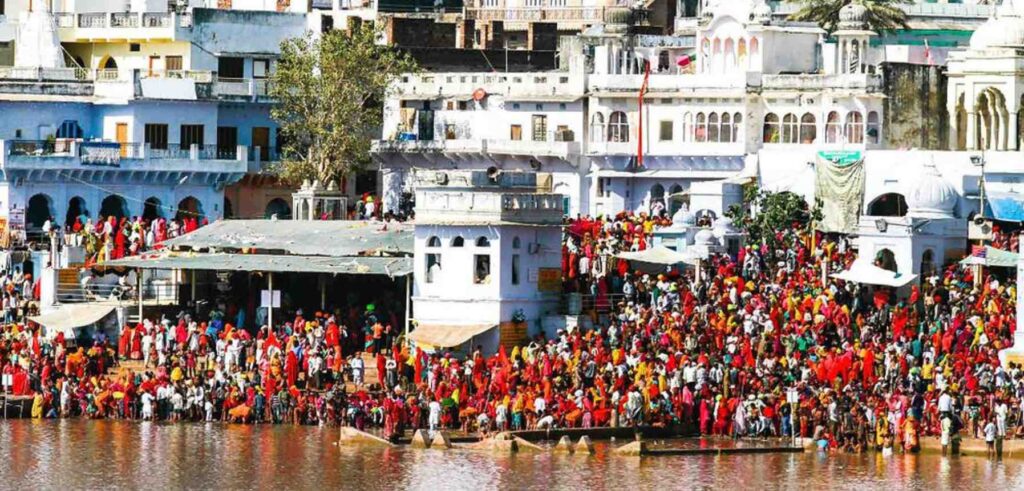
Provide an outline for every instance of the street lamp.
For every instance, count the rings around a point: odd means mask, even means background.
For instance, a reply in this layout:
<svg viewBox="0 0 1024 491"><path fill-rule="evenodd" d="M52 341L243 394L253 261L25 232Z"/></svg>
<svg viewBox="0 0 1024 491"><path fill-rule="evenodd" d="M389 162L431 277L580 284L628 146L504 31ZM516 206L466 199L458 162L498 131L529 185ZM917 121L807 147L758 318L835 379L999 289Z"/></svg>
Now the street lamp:
<svg viewBox="0 0 1024 491"><path fill-rule="evenodd" d="M979 193L980 205L979 216L984 217L985 205L985 167L986 161L984 155L984 151L979 155L974 155L970 156L970 160L973 165L980 167L981 171L979 182Z"/></svg>

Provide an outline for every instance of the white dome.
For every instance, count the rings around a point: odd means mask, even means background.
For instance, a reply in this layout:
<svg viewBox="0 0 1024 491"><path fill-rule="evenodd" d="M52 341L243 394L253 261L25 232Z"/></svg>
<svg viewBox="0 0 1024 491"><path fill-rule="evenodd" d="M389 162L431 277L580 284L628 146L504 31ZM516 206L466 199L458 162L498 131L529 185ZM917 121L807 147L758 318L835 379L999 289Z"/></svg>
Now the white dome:
<svg viewBox="0 0 1024 491"><path fill-rule="evenodd" d="M729 234L734 234L738 232L731 219L724 216L715 220L712 228L714 236L720 239Z"/></svg>
<svg viewBox="0 0 1024 491"><path fill-rule="evenodd" d="M841 8L839 15L839 30L860 30L865 28L867 16L867 8L863 5L859 3L850 3Z"/></svg>
<svg viewBox="0 0 1024 491"><path fill-rule="evenodd" d="M913 174L907 182L905 196L908 208L908 216L924 218L947 218L952 217L958 200L957 192L951 184L943 178L933 163L927 163L921 167L920 171Z"/></svg>
<svg viewBox="0 0 1024 491"><path fill-rule="evenodd" d="M675 227L684 227L693 226L696 222L696 217L693 213L689 212L688 207L684 205L672 216L672 225Z"/></svg>
<svg viewBox="0 0 1024 491"><path fill-rule="evenodd" d="M701 246L706 246L717 245L717 240L714 235L712 231L708 229L702 229L695 234L694 239L694 245Z"/></svg>
<svg viewBox="0 0 1024 491"><path fill-rule="evenodd" d="M1006 47L1012 48L1024 47L1024 13L1019 12L1014 2L1005 2L998 7L996 15L990 18L981 26L976 29L970 38L970 49L980 49Z"/></svg>
<svg viewBox="0 0 1024 491"><path fill-rule="evenodd" d="M765 0L761 0L752 9L750 17L752 22L763 24L767 24L771 22L772 14L772 9Z"/></svg>

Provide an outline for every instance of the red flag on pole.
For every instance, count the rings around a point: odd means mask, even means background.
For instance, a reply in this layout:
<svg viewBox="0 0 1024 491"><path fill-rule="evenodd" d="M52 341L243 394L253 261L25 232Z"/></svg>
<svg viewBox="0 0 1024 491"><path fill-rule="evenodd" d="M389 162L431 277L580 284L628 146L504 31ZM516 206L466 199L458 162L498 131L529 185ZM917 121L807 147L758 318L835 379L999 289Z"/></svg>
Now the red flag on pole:
<svg viewBox="0 0 1024 491"><path fill-rule="evenodd" d="M644 99L647 92L650 72L650 62L646 60L644 62L644 68L645 72L642 84L640 88L638 99L638 106L639 110L638 115L638 138L637 161L637 167L639 168L643 167L643 111Z"/></svg>

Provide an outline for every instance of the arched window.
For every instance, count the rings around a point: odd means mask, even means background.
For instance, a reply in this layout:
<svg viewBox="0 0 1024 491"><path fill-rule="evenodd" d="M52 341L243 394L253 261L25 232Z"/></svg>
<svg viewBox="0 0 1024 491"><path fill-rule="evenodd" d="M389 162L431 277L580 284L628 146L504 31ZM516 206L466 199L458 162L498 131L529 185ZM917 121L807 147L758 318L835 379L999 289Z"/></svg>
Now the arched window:
<svg viewBox="0 0 1024 491"><path fill-rule="evenodd" d="M653 208L654 203L659 203L664 204L664 200L665 190L661 184L657 183L651 186L650 193L650 204Z"/></svg>
<svg viewBox="0 0 1024 491"><path fill-rule="evenodd" d="M721 123L720 138L722 142L733 142L735 141L734 137L731 114L727 113L723 113L721 117Z"/></svg>
<svg viewBox="0 0 1024 491"><path fill-rule="evenodd" d="M520 237L516 236L515 236L512 241L512 248L515 249L520 249L521 247L521 241Z"/></svg>
<svg viewBox="0 0 1024 491"><path fill-rule="evenodd" d="M863 116L859 111L854 111L847 114L846 119L846 141L849 143L864 143L864 125Z"/></svg>
<svg viewBox="0 0 1024 491"><path fill-rule="evenodd" d="M866 134L867 138L867 143L872 144L878 144L880 140L880 126L879 115L875 110L868 113Z"/></svg>
<svg viewBox="0 0 1024 491"><path fill-rule="evenodd" d="M708 115L707 134L708 135L707 142L719 142L719 115L713 112Z"/></svg>
<svg viewBox="0 0 1024 491"><path fill-rule="evenodd" d="M743 116L740 112L735 112L732 119L733 125L733 141L741 141L741 133L743 120Z"/></svg>
<svg viewBox="0 0 1024 491"><path fill-rule="evenodd" d="M707 142L707 125L706 118L705 114L701 112L697 114L696 118L695 135L694 141L699 142Z"/></svg>
<svg viewBox="0 0 1024 491"><path fill-rule="evenodd" d="M625 113L621 111L618 111L611 113L608 126L608 142L629 142L629 125L627 117Z"/></svg>
<svg viewBox="0 0 1024 491"><path fill-rule="evenodd" d="M180 201L177 207L176 220L180 220L188 218L198 220L204 217L204 213L202 203L196 198L192 196L188 196Z"/></svg>
<svg viewBox="0 0 1024 491"><path fill-rule="evenodd" d="M886 248L882 248L876 255L874 263L877 266L883 269L893 272L898 272L898 267L894 252Z"/></svg>
<svg viewBox="0 0 1024 491"><path fill-rule="evenodd" d="M734 42L732 38L725 40L724 49L725 65L728 67L735 67L736 63L736 56Z"/></svg>
<svg viewBox="0 0 1024 491"><path fill-rule="evenodd" d="M433 236L428 239L427 243L427 247L433 248L440 247L441 247L441 242L440 238L436 236Z"/></svg>
<svg viewBox="0 0 1024 491"><path fill-rule="evenodd" d="M464 240L462 236L457 236L451 240L451 247L463 247L464 245Z"/></svg>
<svg viewBox="0 0 1024 491"><path fill-rule="evenodd" d="M145 220L150 221L163 216L161 201L156 197L150 197L145 200L142 218Z"/></svg>
<svg viewBox="0 0 1024 491"><path fill-rule="evenodd" d="M920 267L920 278L925 279L935 274L935 268L934 251L930 249L926 249L922 255Z"/></svg>
<svg viewBox="0 0 1024 491"><path fill-rule="evenodd" d="M811 113L806 113L801 117L800 126L800 131L799 142L803 144L810 144L815 142L816 138L816 121L815 116Z"/></svg>
<svg viewBox="0 0 1024 491"><path fill-rule="evenodd" d="M706 72L710 71L710 58L711 44L709 39L704 38L701 45L701 52L702 70Z"/></svg>
<svg viewBox="0 0 1024 491"><path fill-rule="evenodd" d="M693 141L693 116L690 112L686 112L683 116L682 125L682 142L688 142Z"/></svg>
<svg viewBox="0 0 1024 491"><path fill-rule="evenodd" d="M750 53L751 63L756 63L760 55L759 42L758 38L753 37L750 42Z"/></svg>
<svg viewBox="0 0 1024 491"><path fill-rule="evenodd" d="M26 223L28 228L37 231L41 229L47 220L51 219L54 215L53 210L53 202L50 196L41 193L34 195L29 199L26 212Z"/></svg>
<svg viewBox="0 0 1024 491"><path fill-rule="evenodd" d="M104 218L112 216L118 219L118 220L128 215L128 210L127 203L123 197L118 195L108 195L101 203L100 216Z"/></svg>
<svg viewBox="0 0 1024 491"><path fill-rule="evenodd" d="M590 131L591 133L591 142L600 142L604 141L605 135L605 120L603 114L597 111L592 118Z"/></svg>
<svg viewBox="0 0 1024 491"><path fill-rule="evenodd" d="M841 125L838 113L833 111L828 114L827 118L825 132L826 130L826 143L839 143L841 132Z"/></svg>
<svg viewBox="0 0 1024 491"><path fill-rule="evenodd" d="M908 206L904 195L897 193L886 193L879 196L870 202L867 207L867 216L893 217L901 217L906 215L908 211Z"/></svg>
<svg viewBox="0 0 1024 491"><path fill-rule="evenodd" d="M89 214L85 200L79 196L74 196L69 201L67 215L66 213L65 225L72 225L77 220L84 224L88 218ZM149 200L148 199L147 204L148 206Z"/></svg>
<svg viewBox="0 0 1024 491"><path fill-rule="evenodd" d="M275 198L269 201L265 209L265 217L270 218L275 216L279 219L292 219L292 214L291 207L288 202L281 198Z"/></svg>
<svg viewBox="0 0 1024 491"><path fill-rule="evenodd" d="M780 125L778 116L773 113L768 113L765 117L763 131L763 143L778 143L780 135Z"/></svg>
<svg viewBox="0 0 1024 491"><path fill-rule="evenodd" d="M741 38L738 43L737 52L737 60L738 64L741 68L745 68L747 65L747 45L746 40Z"/></svg>
<svg viewBox="0 0 1024 491"><path fill-rule="evenodd" d="M798 139L799 127L797 117L791 113L786 115L783 117L782 136L782 142L790 144L797 143Z"/></svg>
<svg viewBox="0 0 1024 491"><path fill-rule="evenodd" d="M490 247L490 243L488 238L484 236L482 236L477 238L475 243L477 247Z"/></svg>

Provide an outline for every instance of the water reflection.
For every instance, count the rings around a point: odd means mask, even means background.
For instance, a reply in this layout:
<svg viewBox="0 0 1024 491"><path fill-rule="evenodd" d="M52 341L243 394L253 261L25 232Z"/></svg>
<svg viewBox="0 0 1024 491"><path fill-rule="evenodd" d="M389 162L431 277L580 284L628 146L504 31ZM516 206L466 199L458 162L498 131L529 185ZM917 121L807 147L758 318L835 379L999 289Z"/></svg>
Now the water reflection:
<svg viewBox="0 0 1024 491"><path fill-rule="evenodd" d="M983 458L946 458L936 455L882 457L878 454L826 456L818 453L732 456L687 456L638 459L613 456L608 445L599 444L594 457L553 454L545 452L496 455L466 451L354 448L335 445L336 428L206 424L129 423L116 421L19 421L0 422L0 449L7 457L9 465L0 466L0 482L8 487L83 488L135 487L153 489L196 488L328 488L456 490L509 489L678 489L709 488L733 490L786 488L849 489L910 487L924 489L1024 489L1024 461L992 462Z"/></svg>

